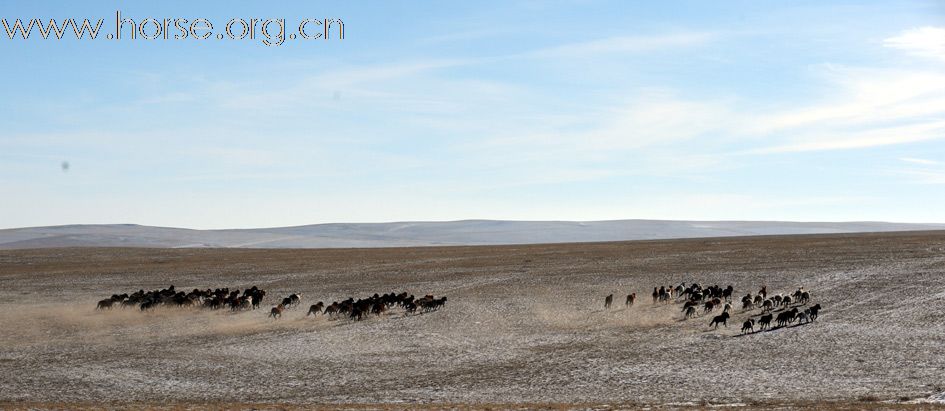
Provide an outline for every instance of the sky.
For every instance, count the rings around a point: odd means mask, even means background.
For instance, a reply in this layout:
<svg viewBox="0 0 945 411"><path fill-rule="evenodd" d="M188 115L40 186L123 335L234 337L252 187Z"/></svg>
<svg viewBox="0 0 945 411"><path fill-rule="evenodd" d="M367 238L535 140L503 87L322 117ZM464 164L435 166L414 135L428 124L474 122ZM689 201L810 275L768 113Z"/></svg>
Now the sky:
<svg viewBox="0 0 945 411"><path fill-rule="evenodd" d="M692 2L568 1L299 1L25 2L0 0L1 19L106 19L99 39L12 39L0 31L0 228L70 224L126 223L207 229L286 226L332 222L436 221L468 219L553 220L639 219L945 222L945 3L929 1ZM124 19L206 18L218 28L231 19L286 19L286 33L293 33L302 19L341 19L345 38L297 39L267 46L260 39L135 39L108 40L118 10Z"/></svg>

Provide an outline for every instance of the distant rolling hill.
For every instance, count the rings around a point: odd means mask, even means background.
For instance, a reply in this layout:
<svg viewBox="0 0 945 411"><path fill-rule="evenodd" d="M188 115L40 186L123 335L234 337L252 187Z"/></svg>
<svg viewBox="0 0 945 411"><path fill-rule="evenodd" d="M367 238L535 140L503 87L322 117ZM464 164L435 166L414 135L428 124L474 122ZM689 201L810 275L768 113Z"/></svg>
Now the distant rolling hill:
<svg viewBox="0 0 945 411"><path fill-rule="evenodd" d="M144 247L167 248L194 247L250 248L313 248L523 244L546 243L612 241L741 236L932 230L945 230L945 224L911 224L876 222L838 222L707 221L623 220L579 222L563 221L524 221L464 220L447 222L341 223L272 228L248 229L199 230L122 224L104 225L73 225L8 229L0 230L0 249L68 247Z"/></svg>

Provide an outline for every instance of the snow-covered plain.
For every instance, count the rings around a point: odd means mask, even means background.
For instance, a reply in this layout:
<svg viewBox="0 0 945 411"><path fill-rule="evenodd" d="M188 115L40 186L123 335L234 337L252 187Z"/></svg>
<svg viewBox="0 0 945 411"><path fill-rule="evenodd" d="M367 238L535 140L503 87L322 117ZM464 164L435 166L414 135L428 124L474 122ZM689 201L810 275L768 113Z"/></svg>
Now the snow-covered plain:
<svg viewBox="0 0 945 411"><path fill-rule="evenodd" d="M316 250L166 249L77 248L0 251L0 404L165 404L385 404L502 404L515 403L623 405L720 404L931 404L945 388L945 232L701 239L588 244ZM237 313L165 308L148 313L130 310L95 311L95 302L113 293L170 286L181 289L257 285L269 291L264 307L290 292L303 292L303 304L396 291L449 296L445 309L406 317L399 311L357 322L306 317L304 307L288 311L282 320L267 319L266 310ZM824 308L817 322L741 336L740 323L759 314L737 308L727 328L709 329L709 317L683 320L679 304L653 304L651 288L683 281L734 286L739 297L766 284L770 292L789 292L803 285ZM638 303L628 308L621 303L628 292L638 293ZM603 297L615 293L615 307L603 310Z"/></svg>

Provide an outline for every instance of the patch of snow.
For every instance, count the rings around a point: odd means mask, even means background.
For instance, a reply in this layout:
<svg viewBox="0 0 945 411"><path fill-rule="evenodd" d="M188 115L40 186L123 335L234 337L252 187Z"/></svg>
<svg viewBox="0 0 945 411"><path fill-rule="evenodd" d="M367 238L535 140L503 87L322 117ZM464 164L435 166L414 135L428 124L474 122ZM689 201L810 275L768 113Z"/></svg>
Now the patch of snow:
<svg viewBox="0 0 945 411"><path fill-rule="evenodd" d="M906 402L912 404L945 404L945 392L941 392L943 393L934 394L926 398L922 398Z"/></svg>

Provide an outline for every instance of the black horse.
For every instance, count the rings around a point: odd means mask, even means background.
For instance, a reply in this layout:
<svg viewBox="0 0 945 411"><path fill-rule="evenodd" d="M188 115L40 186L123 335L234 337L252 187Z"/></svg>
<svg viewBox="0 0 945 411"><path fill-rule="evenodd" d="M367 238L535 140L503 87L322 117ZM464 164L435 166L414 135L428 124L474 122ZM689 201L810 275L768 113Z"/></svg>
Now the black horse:
<svg viewBox="0 0 945 411"><path fill-rule="evenodd" d="M729 317L729 315L727 312L723 312L721 315L715 316L711 322L710 321L710 326L715 326L716 329L719 324L722 324L727 327L727 321Z"/></svg>
<svg viewBox="0 0 945 411"><path fill-rule="evenodd" d="M782 327L794 321L798 313L797 307L793 309L779 313L776 319L778 327Z"/></svg>
<svg viewBox="0 0 945 411"><path fill-rule="evenodd" d="M747 332L754 332L754 326L755 322L753 319L749 319L744 322L741 331L743 334Z"/></svg>
<svg viewBox="0 0 945 411"><path fill-rule="evenodd" d="M773 319L773 314L767 314L760 317L758 323L760 327L761 331L769 327L771 322Z"/></svg>
<svg viewBox="0 0 945 411"><path fill-rule="evenodd" d="M810 319L811 321L816 320L819 314L820 308L821 310L821 306L819 303L809 308L810 312L809 313Z"/></svg>

